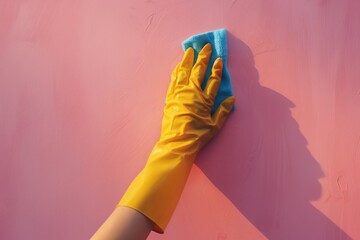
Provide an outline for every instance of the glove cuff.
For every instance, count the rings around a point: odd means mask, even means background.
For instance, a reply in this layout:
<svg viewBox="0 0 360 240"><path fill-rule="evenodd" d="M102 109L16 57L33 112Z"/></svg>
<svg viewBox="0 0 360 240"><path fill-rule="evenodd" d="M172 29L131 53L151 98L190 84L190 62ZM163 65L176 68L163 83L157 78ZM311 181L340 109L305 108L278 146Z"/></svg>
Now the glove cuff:
<svg viewBox="0 0 360 240"><path fill-rule="evenodd" d="M123 197L117 206L124 206L132 208L140 212L155 223L153 230L159 233L163 233L174 211L179 200L189 174L197 153L192 143L185 141L179 145L179 140L173 145L160 140L154 147L144 168L131 183Z"/></svg>

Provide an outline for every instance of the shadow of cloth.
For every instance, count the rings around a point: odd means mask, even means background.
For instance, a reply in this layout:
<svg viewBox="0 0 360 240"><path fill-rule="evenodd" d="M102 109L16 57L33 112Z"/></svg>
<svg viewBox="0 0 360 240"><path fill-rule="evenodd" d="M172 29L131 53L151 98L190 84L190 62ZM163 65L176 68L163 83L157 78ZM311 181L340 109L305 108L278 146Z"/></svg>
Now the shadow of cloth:
<svg viewBox="0 0 360 240"><path fill-rule="evenodd" d="M259 84L259 76L255 66L254 57L250 49L246 44L229 33L229 70L234 69L231 73L236 99L237 108L230 116L224 129L225 133L218 135L215 140L209 143L205 151L201 151L196 161L197 165L209 179L267 239L286 240L351 239L347 234L322 213L313 206L309 201L318 199L321 195L321 186L318 179L324 176L320 166L311 154L307 148L307 141L302 134L296 121L291 115L290 108L294 108L295 104L280 94ZM215 143L219 141L223 144Z"/></svg>

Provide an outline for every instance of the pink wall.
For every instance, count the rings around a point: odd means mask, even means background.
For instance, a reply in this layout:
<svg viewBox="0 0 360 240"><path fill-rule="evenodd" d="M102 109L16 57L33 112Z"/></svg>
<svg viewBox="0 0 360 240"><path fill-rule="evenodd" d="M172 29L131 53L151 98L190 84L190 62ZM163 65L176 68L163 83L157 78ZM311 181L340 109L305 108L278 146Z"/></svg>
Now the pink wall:
<svg viewBox="0 0 360 240"><path fill-rule="evenodd" d="M223 27L229 30L229 67L237 100L237 110L232 114L222 132L200 155L193 169L183 195L165 235L151 234L149 239L188 239L192 240L219 239L315 239L360 239L360 188L360 79L360 2L355 0L284 0L174 1L136 0L132 1L74 0L49 1L45 0L0 0L0 239L88 239L112 210L133 178L144 165L153 145L159 137L164 98L172 70L182 56L181 41L194 34Z"/></svg>

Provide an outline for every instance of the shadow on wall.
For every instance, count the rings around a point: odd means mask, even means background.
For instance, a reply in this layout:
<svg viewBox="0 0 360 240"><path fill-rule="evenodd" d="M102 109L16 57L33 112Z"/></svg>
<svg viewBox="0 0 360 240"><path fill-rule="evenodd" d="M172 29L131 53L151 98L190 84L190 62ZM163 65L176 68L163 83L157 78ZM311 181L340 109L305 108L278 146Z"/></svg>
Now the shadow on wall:
<svg viewBox="0 0 360 240"><path fill-rule="evenodd" d="M254 57L250 49L246 44L229 33L229 68L233 70L231 74L236 95L236 102L237 108L228 119L227 133L218 135L218 141L223 142L220 149L211 142L207 148L199 154L196 163L203 172L213 183L261 233L269 239L284 240L308 239L313 240L326 239L352 239L328 218L313 206L310 202L319 198L321 194L321 186L317 179L324 177L324 175L319 165L307 148L307 143L290 111L295 105L288 99L276 92L259 84L259 76L254 64ZM221 159L214 157L214 155L223 157ZM226 135L226 139L222 137Z"/></svg>

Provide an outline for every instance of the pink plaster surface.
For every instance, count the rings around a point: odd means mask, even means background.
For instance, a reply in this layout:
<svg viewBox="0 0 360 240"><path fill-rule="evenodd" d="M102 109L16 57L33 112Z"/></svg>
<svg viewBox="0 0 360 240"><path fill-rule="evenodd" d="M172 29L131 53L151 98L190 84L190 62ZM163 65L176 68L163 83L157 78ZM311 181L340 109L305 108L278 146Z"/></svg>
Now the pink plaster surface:
<svg viewBox="0 0 360 240"><path fill-rule="evenodd" d="M111 212L131 181L144 165L153 145L159 137L164 99L172 70L182 56L181 42L191 35L224 27L229 30L229 67L237 100L237 109L228 120L223 130L199 155L176 211L164 235L152 233L148 239L230 240L235 239L315 240L360 239L360 66L360 2L355 0L299 0L159 1L63 0L59 1L37 0L0 0L0 239L88 239Z"/></svg>

